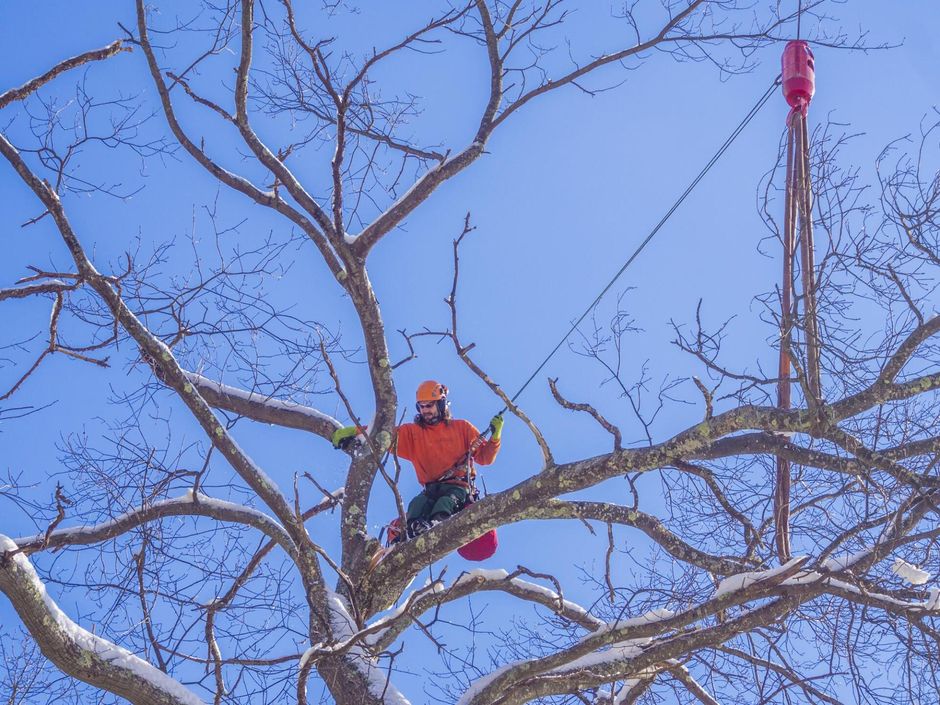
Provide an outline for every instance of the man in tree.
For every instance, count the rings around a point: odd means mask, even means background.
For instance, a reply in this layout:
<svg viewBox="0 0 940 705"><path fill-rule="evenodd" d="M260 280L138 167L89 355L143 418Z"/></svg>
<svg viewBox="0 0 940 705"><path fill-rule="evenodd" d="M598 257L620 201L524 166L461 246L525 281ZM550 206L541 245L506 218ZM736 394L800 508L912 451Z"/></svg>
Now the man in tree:
<svg viewBox="0 0 940 705"><path fill-rule="evenodd" d="M411 461L414 466L418 479L425 489L409 502L407 514L407 534L409 538L418 535L462 509L470 497L475 462L485 465L492 464L499 450L504 420L501 415L494 416L490 421L491 438L485 439L473 424L465 420L452 418L447 395L447 387L437 381L427 380L419 385L416 392L416 413L413 423L402 424L397 430L395 449L396 456ZM344 427L334 432L332 440L335 447L343 448L354 442L360 430L356 427Z"/></svg>

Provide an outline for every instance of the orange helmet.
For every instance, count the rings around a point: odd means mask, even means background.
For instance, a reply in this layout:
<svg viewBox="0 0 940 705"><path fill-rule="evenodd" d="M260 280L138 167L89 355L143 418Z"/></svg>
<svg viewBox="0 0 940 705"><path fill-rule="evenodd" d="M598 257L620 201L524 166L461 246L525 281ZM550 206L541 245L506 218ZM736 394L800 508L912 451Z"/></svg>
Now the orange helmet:
<svg viewBox="0 0 940 705"><path fill-rule="evenodd" d="M416 393L416 401L421 402L439 401L447 398L448 390L446 386L434 380L427 380L419 384Z"/></svg>

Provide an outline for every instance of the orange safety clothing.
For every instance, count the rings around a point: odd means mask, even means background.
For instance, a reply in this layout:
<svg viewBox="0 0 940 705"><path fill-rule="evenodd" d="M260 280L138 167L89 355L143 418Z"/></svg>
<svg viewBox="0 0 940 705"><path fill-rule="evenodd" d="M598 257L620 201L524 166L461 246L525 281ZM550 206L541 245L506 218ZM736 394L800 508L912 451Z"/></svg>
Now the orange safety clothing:
<svg viewBox="0 0 940 705"><path fill-rule="evenodd" d="M423 426L413 423L407 423L398 427L395 456L411 461L415 468L419 482L423 485L436 481L465 456L474 440L479 436L479 432L469 421L456 419L446 423L442 422L434 425ZM473 455L473 460L482 465L488 465L494 461L500 446L500 441L490 439L481 444Z"/></svg>

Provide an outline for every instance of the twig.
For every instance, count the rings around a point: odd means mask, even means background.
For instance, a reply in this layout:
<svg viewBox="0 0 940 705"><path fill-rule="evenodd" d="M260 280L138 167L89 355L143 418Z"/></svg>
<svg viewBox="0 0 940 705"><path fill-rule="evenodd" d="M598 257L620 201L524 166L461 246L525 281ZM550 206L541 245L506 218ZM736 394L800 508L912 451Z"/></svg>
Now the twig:
<svg viewBox="0 0 940 705"><path fill-rule="evenodd" d="M611 423L604 417L592 406L586 403L576 403L566 400L557 389L557 382L558 378L548 380L551 391L557 403L567 409L575 411L583 411L588 413L606 430L614 437L614 450L618 451L622 450L622 435L619 429Z"/></svg>
<svg viewBox="0 0 940 705"><path fill-rule="evenodd" d="M19 87L12 89L0 94L0 110L15 101L23 100L31 94L63 73L86 63L107 59L123 51L130 52L132 48L123 46L120 39L103 48L83 53L62 61L42 75L31 80Z"/></svg>
<svg viewBox="0 0 940 705"><path fill-rule="evenodd" d="M451 311L451 331L449 335L454 344L457 354L468 367L472 371L499 397L510 411L524 422L535 438L542 452L545 467L554 466L554 458L546 440L540 430L528 417L508 396L497 383L479 367L467 354L476 344L464 346L460 341L458 336L457 289L459 274L459 247L463 239L476 228L470 225L470 212L465 217L463 229L460 235L453 242L453 254L454 270L452 288L449 295L445 300Z"/></svg>
<svg viewBox="0 0 940 705"><path fill-rule="evenodd" d="M404 517L406 515L403 501L397 487L397 483L391 478L385 468L385 460L382 456L384 452L376 447L371 435L365 432L364 437L377 467L386 483L392 491L400 517ZM361 423L354 411L348 399L343 392L338 375L326 348L324 338L320 335L320 350L324 360L327 365L337 393L344 405L348 414L356 427L361 429Z"/></svg>

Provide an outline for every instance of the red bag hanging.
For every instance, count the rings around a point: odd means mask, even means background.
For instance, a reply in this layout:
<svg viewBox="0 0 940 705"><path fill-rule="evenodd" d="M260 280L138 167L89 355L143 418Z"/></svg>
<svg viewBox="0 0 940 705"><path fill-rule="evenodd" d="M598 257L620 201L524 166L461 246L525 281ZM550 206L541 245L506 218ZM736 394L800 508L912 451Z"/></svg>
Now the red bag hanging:
<svg viewBox="0 0 940 705"><path fill-rule="evenodd" d="M458 548L458 552L464 559L472 561L481 561L490 557L496 552L498 545L497 531L493 529L463 546Z"/></svg>

